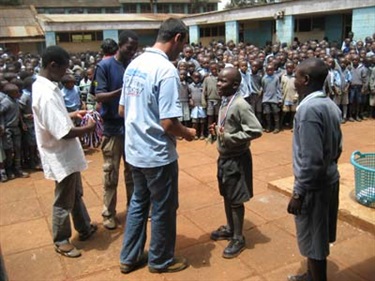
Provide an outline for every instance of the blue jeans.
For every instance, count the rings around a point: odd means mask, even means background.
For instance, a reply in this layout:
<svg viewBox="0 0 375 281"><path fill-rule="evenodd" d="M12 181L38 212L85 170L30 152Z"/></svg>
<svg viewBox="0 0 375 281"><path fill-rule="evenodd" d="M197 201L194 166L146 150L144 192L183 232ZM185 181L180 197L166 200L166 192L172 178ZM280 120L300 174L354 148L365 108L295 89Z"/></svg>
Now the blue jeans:
<svg viewBox="0 0 375 281"><path fill-rule="evenodd" d="M134 183L134 192L128 210L122 247L120 255L120 263L130 265L134 264L143 253L146 240L146 232L150 202L152 207L151 228L151 237L148 260L149 267L158 269L165 268L173 262L176 239L176 213L178 206L178 160L162 167L148 168L142 168L132 167L132 171Z"/></svg>

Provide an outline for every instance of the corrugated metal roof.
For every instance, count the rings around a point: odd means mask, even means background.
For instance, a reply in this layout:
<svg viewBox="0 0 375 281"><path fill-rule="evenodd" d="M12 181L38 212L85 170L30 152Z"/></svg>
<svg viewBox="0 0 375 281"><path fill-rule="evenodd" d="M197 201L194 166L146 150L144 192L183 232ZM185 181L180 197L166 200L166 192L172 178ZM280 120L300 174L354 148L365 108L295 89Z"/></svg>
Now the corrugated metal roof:
<svg viewBox="0 0 375 281"><path fill-rule="evenodd" d="M33 5L37 8L65 8L72 7L119 7L120 5L119 1L117 0L98 0L94 1L90 0L23 0L23 4L26 5Z"/></svg>
<svg viewBox="0 0 375 281"><path fill-rule="evenodd" d="M35 16L35 12L31 8L19 7L2 7L0 10L0 38L19 37L31 37L44 36L44 33L37 20Z"/></svg>

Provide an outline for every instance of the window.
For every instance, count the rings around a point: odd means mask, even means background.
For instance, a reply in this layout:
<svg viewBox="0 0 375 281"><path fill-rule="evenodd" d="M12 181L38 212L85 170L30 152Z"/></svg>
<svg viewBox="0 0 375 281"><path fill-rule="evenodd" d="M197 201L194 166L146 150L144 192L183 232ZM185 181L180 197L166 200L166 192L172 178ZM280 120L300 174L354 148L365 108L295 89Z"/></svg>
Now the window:
<svg viewBox="0 0 375 281"><path fill-rule="evenodd" d="M64 8L51 8L47 11L51 14L64 14L65 12Z"/></svg>
<svg viewBox="0 0 375 281"><path fill-rule="evenodd" d="M118 7L108 7L106 8L105 9L105 13L112 14L120 13L120 8Z"/></svg>
<svg viewBox="0 0 375 281"><path fill-rule="evenodd" d="M70 42L70 34L68 33L58 33L57 32L56 37L57 42Z"/></svg>
<svg viewBox="0 0 375 281"><path fill-rule="evenodd" d="M169 4L157 4L157 13L169 13Z"/></svg>
<svg viewBox="0 0 375 281"><path fill-rule="evenodd" d="M225 26L223 25L219 26L214 26L210 27L200 28L200 37L212 37L221 36L225 36Z"/></svg>
<svg viewBox="0 0 375 281"><path fill-rule="evenodd" d="M207 12L214 11L218 10L217 9L217 4L207 4Z"/></svg>
<svg viewBox="0 0 375 281"><path fill-rule="evenodd" d="M122 7L124 8L124 12L127 13L137 13L137 5L135 4L126 4Z"/></svg>
<svg viewBox="0 0 375 281"><path fill-rule="evenodd" d="M182 4L171 4L172 6L172 12L174 13L178 13L183 14L185 12L184 7L186 5Z"/></svg>
<svg viewBox="0 0 375 281"><path fill-rule="evenodd" d="M323 17L314 17L312 21L312 29L315 30L324 30L325 28L325 18Z"/></svg>
<svg viewBox="0 0 375 281"><path fill-rule="evenodd" d="M152 12L151 7L151 6L148 2L147 4L145 3L141 3L140 6L140 12L143 13L150 13Z"/></svg>
<svg viewBox="0 0 375 281"><path fill-rule="evenodd" d="M69 14L83 14L84 11L83 8L66 8L66 12Z"/></svg>
<svg viewBox="0 0 375 281"><path fill-rule="evenodd" d="M87 13L92 14L100 14L101 12L101 8L87 8Z"/></svg>
<svg viewBox="0 0 375 281"><path fill-rule="evenodd" d="M101 31L89 31L85 32L75 32L71 33L67 32L56 33L56 38L57 42L73 42L75 43L80 42L101 41L103 40L103 32Z"/></svg>

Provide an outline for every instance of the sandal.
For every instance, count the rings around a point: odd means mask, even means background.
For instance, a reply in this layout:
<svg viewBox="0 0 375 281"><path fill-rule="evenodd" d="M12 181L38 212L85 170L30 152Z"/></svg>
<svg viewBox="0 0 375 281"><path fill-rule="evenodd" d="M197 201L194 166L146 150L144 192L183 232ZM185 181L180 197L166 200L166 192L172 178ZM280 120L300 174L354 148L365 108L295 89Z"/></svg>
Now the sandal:
<svg viewBox="0 0 375 281"><path fill-rule="evenodd" d="M81 241L85 241L89 239L97 230L98 229L97 225L91 224L89 230L85 232L79 234L79 240Z"/></svg>
<svg viewBox="0 0 375 281"><path fill-rule="evenodd" d="M71 244L69 243L64 243L66 244L59 245L55 245L55 251L63 256L71 258L76 258L81 256L81 252L77 249Z"/></svg>

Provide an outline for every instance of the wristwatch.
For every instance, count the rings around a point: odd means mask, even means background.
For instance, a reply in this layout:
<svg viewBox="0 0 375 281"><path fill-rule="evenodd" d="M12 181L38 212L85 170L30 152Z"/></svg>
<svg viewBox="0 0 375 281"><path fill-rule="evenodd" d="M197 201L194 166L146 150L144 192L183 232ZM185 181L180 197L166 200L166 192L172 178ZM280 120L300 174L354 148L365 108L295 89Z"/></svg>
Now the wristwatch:
<svg viewBox="0 0 375 281"><path fill-rule="evenodd" d="M297 200L302 199L302 196L299 194L295 192L294 193L293 191L292 198Z"/></svg>

